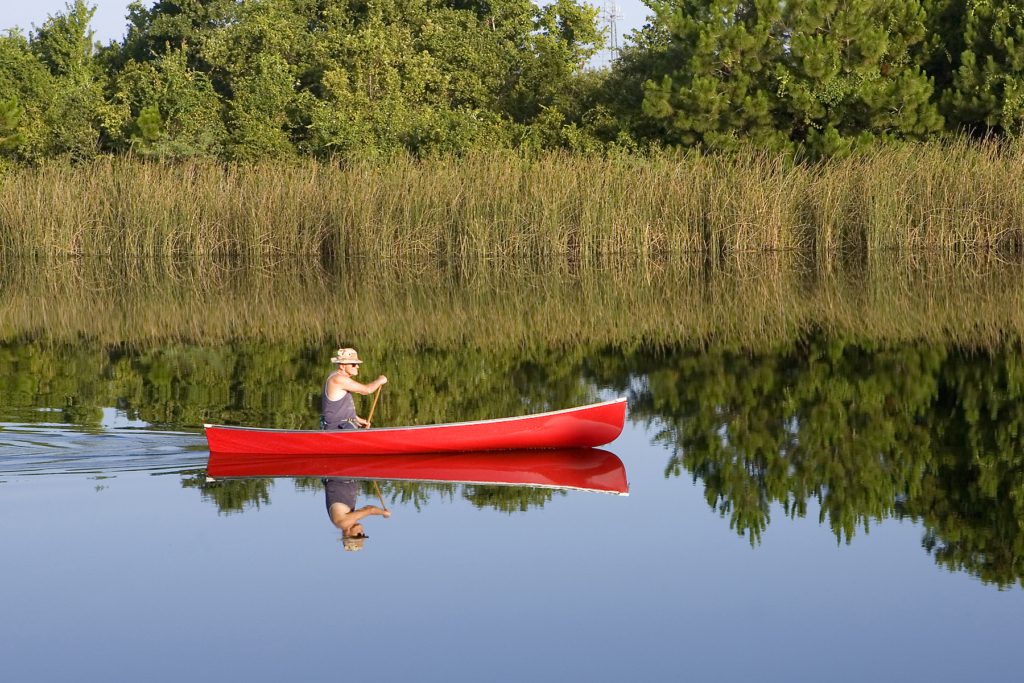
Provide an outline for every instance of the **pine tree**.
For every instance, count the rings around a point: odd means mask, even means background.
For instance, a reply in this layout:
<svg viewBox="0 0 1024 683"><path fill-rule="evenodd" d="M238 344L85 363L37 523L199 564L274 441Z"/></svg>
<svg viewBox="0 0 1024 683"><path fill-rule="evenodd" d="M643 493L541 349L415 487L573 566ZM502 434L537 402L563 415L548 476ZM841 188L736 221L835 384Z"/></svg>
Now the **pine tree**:
<svg viewBox="0 0 1024 683"><path fill-rule="evenodd" d="M744 141L771 148L787 145L785 135L777 130L775 123L778 85L773 67L780 58L783 46L775 33L780 16L780 6L776 0L664 0L652 4L658 22L666 27L670 37L667 62L673 65L672 70L644 83L643 114L660 123L663 140L671 144L700 145L710 149L735 149Z"/></svg>
<svg viewBox="0 0 1024 683"><path fill-rule="evenodd" d="M943 122L933 98L933 85L911 50L925 39L925 13L918 0L788 0L782 11L784 50L776 72L786 118L779 123L788 130L791 139L813 156L838 156L875 139L922 139L940 130Z"/></svg>
<svg viewBox="0 0 1024 683"><path fill-rule="evenodd" d="M23 111L19 105L17 97L13 97L5 101L0 100L0 152L10 152L17 148L23 141L25 137L18 131Z"/></svg>
<svg viewBox="0 0 1024 683"><path fill-rule="evenodd" d="M963 51L950 88L943 100L950 113L951 125L967 129L977 134L1001 133L1020 134L1024 129L1024 6L1016 0L967 0L964 15Z"/></svg>
<svg viewBox="0 0 1024 683"><path fill-rule="evenodd" d="M135 121L137 132L132 137L132 148L141 154L150 154L156 144L161 139L163 132L163 122L158 105L149 105L141 110Z"/></svg>

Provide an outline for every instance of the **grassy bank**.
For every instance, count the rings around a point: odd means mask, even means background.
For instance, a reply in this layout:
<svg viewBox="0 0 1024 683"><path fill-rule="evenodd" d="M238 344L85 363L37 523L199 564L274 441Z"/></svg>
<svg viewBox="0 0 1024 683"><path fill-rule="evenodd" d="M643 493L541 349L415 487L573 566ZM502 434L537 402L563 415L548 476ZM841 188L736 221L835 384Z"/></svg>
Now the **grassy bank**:
<svg viewBox="0 0 1024 683"><path fill-rule="evenodd" d="M10 254L210 257L230 254L263 257L274 254L388 257L443 257L460 260L546 255L595 258L625 254L655 257L698 251L724 255L754 251L797 250L827 260L852 251L868 255L889 249L1016 253L1024 244L1024 150L1000 149L993 145L954 143L885 148L816 167L794 166L780 157L752 155L725 158L712 156L593 158L556 155L530 160L510 155L419 162L408 160L340 166L317 163L226 166L208 163L166 165L119 159L78 166L57 165L10 170L0 180L0 252Z"/></svg>
<svg viewBox="0 0 1024 683"><path fill-rule="evenodd" d="M215 345L241 339L328 347L347 342L379 348L482 348L520 351L549 348L656 347L701 343L760 351L796 342L817 330L858 342L891 343L918 339L970 347L993 347L1024 336L1024 265L984 256L912 256L889 252L871 260L843 261L824 269L808 256L786 253L744 255L722 262L696 255L661 264L643 260L623 260L614 267L522 261L506 266L355 260L324 264L296 258L259 268L143 260L115 267L109 259L14 259L0 268L0 340L37 339L62 343L84 338L143 347L176 342Z"/></svg>

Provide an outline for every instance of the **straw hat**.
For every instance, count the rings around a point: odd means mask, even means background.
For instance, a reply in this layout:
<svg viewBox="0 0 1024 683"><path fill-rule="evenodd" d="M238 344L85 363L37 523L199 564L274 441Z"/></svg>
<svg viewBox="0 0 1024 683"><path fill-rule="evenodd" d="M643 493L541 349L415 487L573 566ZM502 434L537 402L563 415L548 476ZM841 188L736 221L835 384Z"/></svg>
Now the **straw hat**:
<svg viewBox="0 0 1024 683"><path fill-rule="evenodd" d="M345 537L342 538L343 549L348 552L357 552L364 549L365 540L369 537L362 536L353 538Z"/></svg>
<svg viewBox="0 0 1024 683"><path fill-rule="evenodd" d="M331 359L331 364L361 364L362 362L358 357L356 350L352 348L339 348Z"/></svg>

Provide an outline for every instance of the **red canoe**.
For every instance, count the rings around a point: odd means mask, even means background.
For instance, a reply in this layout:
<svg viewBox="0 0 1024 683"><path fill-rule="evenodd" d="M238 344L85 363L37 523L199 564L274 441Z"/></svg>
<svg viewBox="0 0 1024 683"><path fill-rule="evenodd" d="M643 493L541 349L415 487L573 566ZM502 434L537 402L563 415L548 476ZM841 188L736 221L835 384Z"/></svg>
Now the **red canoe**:
<svg viewBox="0 0 1024 683"><path fill-rule="evenodd" d="M628 491L625 468L618 456L603 450L589 448L585 449L563 449L408 455L353 455L343 458L312 456L238 454L211 452L206 473L213 478L261 477L333 477L430 482L509 485L594 491L627 495Z"/></svg>
<svg viewBox="0 0 1024 683"><path fill-rule="evenodd" d="M592 405L526 416L449 424L357 430L287 430L205 425L210 450L218 452L281 455L325 455L429 453L554 448L583 448L600 446L613 441L622 431L625 417L626 399L622 398Z"/></svg>

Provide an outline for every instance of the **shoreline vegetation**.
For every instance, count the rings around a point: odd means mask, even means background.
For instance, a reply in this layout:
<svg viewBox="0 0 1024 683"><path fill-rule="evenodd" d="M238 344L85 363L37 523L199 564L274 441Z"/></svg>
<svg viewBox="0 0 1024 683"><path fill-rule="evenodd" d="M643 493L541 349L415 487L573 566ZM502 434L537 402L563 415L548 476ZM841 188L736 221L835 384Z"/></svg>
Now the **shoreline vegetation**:
<svg viewBox="0 0 1024 683"><path fill-rule="evenodd" d="M338 340L373 338L379 347L398 350L480 348L514 356L560 347L582 355L608 348L672 349L680 346L707 346L756 352L785 348L822 332L828 337L877 346L919 341L983 350L1006 347L1024 340L1024 263L987 253L973 254L884 252L867 259L853 258L822 263L807 254L781 252L717 259L695 253L662 261L623 258L614 263L581 261L453 262L363 259L324 261L288 258L262 264L103 258L19 258L0 261L0 341L33 341L48 345L76 344L81 339L112 347L143 348L169 344L218 346L243 341L311 348L336 345Z"/></svg>
<svg viewBox="0 0 1024 683"><path fill-rule="evenodd" d="M839 158L882 144L941 140L955 135L1012 140L1024 132L1024 99L1020 95L1022 8L1017 0L793 0L779 3L744 0L662 0L650 3L646 25L630 33L605 68L586 68L608 38L597 7L580 0L525 2L518 0L359 3L289 0L147 0L128 7L123 38L100 45L90 27L95 9L87 0L72 0L27 32L6 26L0 36L0 163L27 164L133 155L159 160L378 159L402 152L420 158L502 151L626 152L678 148L729 154L747 149L771 150L807 160Z"/></svg>
<svg viewBox="0 0 1024 683"><path fill-rule="evenodd" d="M201 260L231 257L262 259L287 255L327 257L434 258L461 261L528 258L604 259L626 256L670 260L685 252L701 252L724 257L750 252L799 251L824 264L857 254L867 258L888 250L1018 255L1024 247L1024 145L963 142L884 146L815 165L795 164L786 155L751 152L725 156L693 153L612 156L487 154L424 160L401 157L383 162L263 162L239 165L197 160L172 164L116 157L73 166L61 163L9 168L0 178L0 257L37 256L189 257Z"/></svg>
<svg viewBox="0 0 1024 683"><path fill-rule="evenodd" d="M27 32L12 27L0 34L0 256L110 256L119 258L268 259L284 255L448 260L675 258L694 251L726 258L749 252L800 251L823 263L890 250L1017 255L1024 249L1024 100L1019 94L1023 8L1008 0L868 0L770 3L728 0L668 0L651 4L652 15L605 68L584 68L605 43L597 8L579 0L357 4L260 0L146 1L128 8L124 38L100 46L90 26L96 9L85 0L73 0Z"/></svg>

